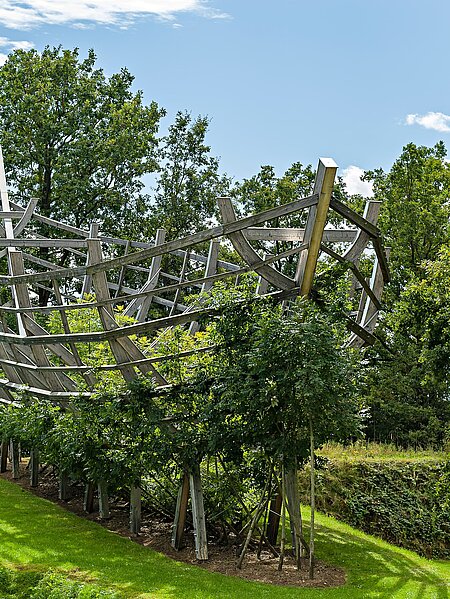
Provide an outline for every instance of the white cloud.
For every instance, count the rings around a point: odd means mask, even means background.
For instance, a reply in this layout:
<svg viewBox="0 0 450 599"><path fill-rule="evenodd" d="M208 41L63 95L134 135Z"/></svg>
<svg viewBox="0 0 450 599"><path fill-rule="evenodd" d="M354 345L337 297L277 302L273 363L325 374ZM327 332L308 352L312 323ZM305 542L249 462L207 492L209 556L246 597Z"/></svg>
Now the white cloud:
<svg viewBox="0 0 450 599"><path fill-rule="evenodd" d="M0 0L0 22L6 27L16 29L30 29L45 24L61 25L65 24L78 25L88 22L92 23L123 26L131 24L137 17L152 16L168 20L174 20L177 13L186 12L196 12L204 17L215 19L228 17L225 13L211 7L206 0L78 0L73 2L66 0Z"/></svg>
<svg viewBox="0 0 450 599"><path fill-rule="evenodd" d="M365 197L373 197L373 182L362 181L361 178L364 173L364 170L354 165L350 165L350 166L343 170L342 177L347 189L348 193L352 195L357 194L361 195Z"/></svg>
<svg viewBox="0 0 450 599"><path fill-rule="evenodd" d="M407 125L413 125L417 124L426 128L434 130L441 132L450 132L450 116L440 112L429 112L423 115L413 114L408 114L405 121Z"/></svg>
<svg viewBox="0 0 450 599"><path fill-rule="evenodd" d="M17 49L28 50L34 46L31 42L23 40L19 41L15 40L11 40L8 38L0 36L0 49L10 52ZM7 58L7 53L3 52L0 52L0 66L6 62Z"/></svg>

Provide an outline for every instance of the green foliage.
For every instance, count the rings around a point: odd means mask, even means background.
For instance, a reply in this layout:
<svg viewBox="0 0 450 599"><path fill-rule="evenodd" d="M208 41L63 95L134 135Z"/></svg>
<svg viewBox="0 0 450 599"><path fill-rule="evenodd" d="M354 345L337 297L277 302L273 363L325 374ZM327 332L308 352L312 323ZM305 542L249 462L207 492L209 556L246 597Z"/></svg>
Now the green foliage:
<svg viewBox="0 0 450 599"><path fill-rule="evenodd" d="M211 429L211 443L215 450L226 451L235 456L242 448L263 449L266 455L276 459L304 459L308 454L310 418L316 432L316 441L320 444L331 438L340 439L356 432L358 424L356 400L355 373L350 354L341 348L341 343L333 332L333 322L311 304L307 302L297 305L291 314L285 316L279 308L263 302L255 302L229 306L217 324L218 345L224 349L219 357L219 372L212 389L213 399L208 416Z"/></svg>
<svg viewBox="0 0 450 599"><path fill-rule="evenodd" d="M410 280L411 276L420 272L424 260L434 260L443 244L449 241L449 230L448 226L450 211L448 200L450 192L450 167L445 160L446 152L444 143L440 142L433 147L417 146L411 143L404 147L401 155L395 162L388 174L381 169L366 173L366 179L374 182L375 199L383 201L379 223L386 245L391 247L390 264L394 279L393 289L397 293Z"/></svg>
<svg viewBox="0 0 450 599"><path fill-rule="evenodd" d="M445 460L416 461L412 459L399 462L394 458L380 462L357 459L350 462L341 459L325 460L325 466L317 471L316 494L316 504L319 510L334 516L364 531L378 536L390 542L415 551L430 558L450 557L450 530L448 524L450 520L450 462ZM300 478L301 488L307 489L303 494L303 500L308 501L308 481L309 474L306 469Z"/></svg>
<svg viewBox="0 0 450 599"><path fill-rule="evenodd" d="M69 580L60 574L50 571L44 575L35 588L31 590L30 599L120 599L120 595L116 592L101 589L92 585L83 584Z"/></svg>
<svg viewBox="0 0 450 599"><path fill-rule="evenodd" d="M199 116L195 120L188 112L178 112L174 122L169 128L168 134L162 139L158 157L161 165L161 170L158 176L154 196L154 206L149 221L149 230L152 236L158 228L166 228L169 239L181 237L210 226L213 218L217 216L217 197L226 193L229 186L229 179L219 173L219 160L210 155L210 148L205 142L209 122L208 118Z"/></svg>
<svg viewBox="0 0 450 599"><path fill-rule="evenodd" d="M92 49L84 60L80 60L78 50L46 47L42 52L18 50L9 55L8 59L0 69L0 142L3 147L7 176L17 198L27 203L32 196L39 199L38 211L43 214L80 227L95 219L101 220L106 230L117 231L126 220L136 195L143 187L141 176L156 169L155 152L158 122L163 113L154 102L145 107L142 100L142 92L132 93L133 77L125 68L108 78L95 65L96 58Z"/></svg>

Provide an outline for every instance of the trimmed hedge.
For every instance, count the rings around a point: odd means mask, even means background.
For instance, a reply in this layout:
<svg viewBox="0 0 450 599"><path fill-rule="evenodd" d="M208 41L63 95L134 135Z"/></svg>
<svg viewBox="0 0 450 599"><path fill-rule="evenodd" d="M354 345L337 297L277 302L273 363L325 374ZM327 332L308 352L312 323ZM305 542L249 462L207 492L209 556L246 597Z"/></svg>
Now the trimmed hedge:
<svg viewBox="0 0 450 599"><path fill-rule="evenodd" d="M337 518L363 531L380 537L391 543L414 551L429 558L450 558L450 460L425 462L413 461L349 462L319 458L316 488L316 505L318 510ZM306 468L300 475L300 489L305 491L302 495L302 502L309 503L309 473Z"/></svg>

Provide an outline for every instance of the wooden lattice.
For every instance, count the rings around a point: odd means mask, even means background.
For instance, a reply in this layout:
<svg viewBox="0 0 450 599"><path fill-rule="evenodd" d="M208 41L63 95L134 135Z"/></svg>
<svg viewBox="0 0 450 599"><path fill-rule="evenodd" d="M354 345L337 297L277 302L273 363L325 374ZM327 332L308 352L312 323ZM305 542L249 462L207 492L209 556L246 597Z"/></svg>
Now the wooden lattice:
<svg viewBox="0 0 450 599"><path fill-rule="evenodd" d="M180 239L166 241L164 229L159 230L154 241L147 243L109 237L99 233L99 226L94 222L88 231L44 217L36 211L37 201L32 199L25 207L9 200L2 157L0 152L0 183L3 225L0 232L0 253L6 260L8 272L0 276L1 283L9 290L1 307L0 338L0 402L17 402L17 392L22 390L60 402L67 402L75 395L89 395L95 386L95 372L81 360L77 347L79 343L109 343L115 363L101 365L100 369L119 370L125 380L131 381L139 372L152 375L159 386L168 383L158 371L158 358L146 356L131 338L177 325L187 326L194 333L198 328L197 320L210 312L202 304L203 295L218 281L254 272L259 275L258 294L271 294L283 301L298 295L308 295L312 289L316 266L321 253L347 265L354 275L353 293L360 293L359 310L349 318L350 344L356 346L372 341L384 283L389 279L387 262L376 224L380 203L368 200L363 218L331 196L337 167L332 159L320 159L312 195L245 218L237 219L230 198L218 198L222 224ZM70 330L67 314L72 309L96 309L103 329L92 332L74 333ZM306 226L302 229L269 227L272 220L307 210ZM36 255L36 248L51 248L66 252L70 257L70 267L61 267ZM59 312L64 334L50 334L40 323L39 314ZM369 245L375 257L371 279L367 281L358 270L359 258ZM219 260L220 244L230 242L242 260L241 265ZM289 278L274 266L293 256L297 259L295 276ZM326 224L331 209L348 222L352 228L332 229ZM133 324L121 327L116 320L114 308L121 305L125 314L135 319ZM291 248L281 253L275 252L276 242L291 242ZM47 305L37 305L38 290L46 290ZM49 235L44 237L36 233L36 223L45 225ZM210 246L207 255L200 254L196 248L208 241ZM91 292L94 300L79 304L76 300ZM262 241L266 242L263 256L254 247ZM157 319L151 317L154 305L160 309ZM179 271L163 272L163 264ZM77 382L77 375L84 377L83 387ZM109 257L117 253L122 248L120 257ZM189 304L183 303L185 297L189 297Z"/></svg>

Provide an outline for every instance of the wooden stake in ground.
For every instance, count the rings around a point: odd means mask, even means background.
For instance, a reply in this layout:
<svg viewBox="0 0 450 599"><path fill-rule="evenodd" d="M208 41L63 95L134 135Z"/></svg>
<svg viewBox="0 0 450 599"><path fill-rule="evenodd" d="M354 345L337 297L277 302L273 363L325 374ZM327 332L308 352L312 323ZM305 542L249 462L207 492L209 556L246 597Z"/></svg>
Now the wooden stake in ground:
<svg viewBox="0 0 450 599"><path fill-rule="evenodd" d="M311 510L310 533L310 548L309 575L310 579L314 579L314 539L315 497L315 473L314 450L314 438L312 420L310 416L309 420L310 428L310 492Z"/></svg>
<svg viewBox="0 0 450 599"><path fill-rule="evenodd" d="M1 450L0 469L0 473L2 473L6 472L7 468L8 452L8 445L9 445L8 441L3 441L1 444Z"/></svg>
<svg viewBox="0 0 450 599"><path fill-rule="evenodd" d="M183 471L182 482L178 494L175 514L173 526L171 543L173 548L179 550L183 547L184 532L189 496L189 475L187 471Z"/></svg>
<svg viewBox="0 0 450 599"><path fill-rule="evenodd" d="M131 487L130 494L130 532L137 535L139 534L141 527L141 492L140 483L138 482L137 484Z"/></svg>
<svg viewBox="0 0 450 599"><path fill-rule="evenodd" d="M207 541L206 524L203 499L200 471L200 467L198 466L192 469L189 476L191 499L192 515L194 527L195 546L196 556L198 560L204 561L208 560L208 552Z"/></svg>
<svg viewBox="0 0 450 599"><path fill-rule="evenodd" d="M106 519L110 518L110 514L108 492L107 485L106 481L103 480L98 482L98 489L99 511L99 515L101 519Z"/></svg>
<svg viewBox="0 0 450 599"><path fill-rule="evenodd" d="M11 440L10 444L11 446L11 450L12 472L12 479L18 479L20 475L20 470L19 472L20 464L20 453L19 444L17 441Z"/></svg>
<svg viewBox="0 0 450 599"><path fill-rule="evenodd" d="M33 448L30 455L30 487L38 487L39 471L39 449Z"/></svg>
<svg viewBox="0 0 450 599"><path fill-rule="evenodd" d="M282 466L282 472L281 481L282 487L281 494L282 498L281 519L281 534L280 553L278 566L278 570L281 571L283 566L284 558L285 554L286 532L286 492L285 475L285 471L284 460Z"/></svg>

